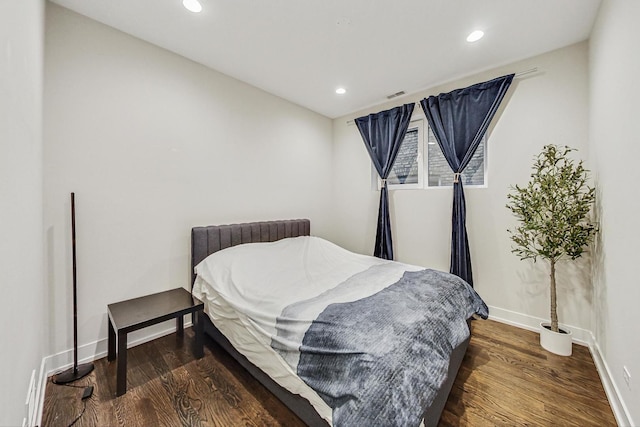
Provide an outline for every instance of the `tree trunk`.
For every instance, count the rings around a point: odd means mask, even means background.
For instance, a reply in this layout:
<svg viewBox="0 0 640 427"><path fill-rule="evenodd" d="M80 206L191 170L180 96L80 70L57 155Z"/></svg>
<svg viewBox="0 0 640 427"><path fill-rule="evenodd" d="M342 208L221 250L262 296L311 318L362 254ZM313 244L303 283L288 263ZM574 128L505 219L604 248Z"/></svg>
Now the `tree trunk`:
<svg viewBox="0 0 640 427"><path fill-rule="evenodd" d="M555 260L551 258L550 263L550 302L551 324L551 330L554 332L559 332L558 320L557 311L556 288L555 267Z"/></svg>

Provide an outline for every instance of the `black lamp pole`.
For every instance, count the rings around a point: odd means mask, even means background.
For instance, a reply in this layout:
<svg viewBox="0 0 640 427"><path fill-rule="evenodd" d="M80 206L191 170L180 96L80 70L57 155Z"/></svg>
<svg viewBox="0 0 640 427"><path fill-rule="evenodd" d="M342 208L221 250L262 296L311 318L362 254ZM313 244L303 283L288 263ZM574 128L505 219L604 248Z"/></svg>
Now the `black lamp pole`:
<svg viewBox="0 0 640 427"><path fill-rule="evenodd" d="M64 384L72 382L84 377L94 369L93 363L78 365L77 344L77 287L76 264L76 243L75 220L75 195L72 191L71 196L71 211L72 233L72 251L73 273L73 312L74 346L74 362L73 367L66 370L54 376L52 381L56 384Z"/></svg>

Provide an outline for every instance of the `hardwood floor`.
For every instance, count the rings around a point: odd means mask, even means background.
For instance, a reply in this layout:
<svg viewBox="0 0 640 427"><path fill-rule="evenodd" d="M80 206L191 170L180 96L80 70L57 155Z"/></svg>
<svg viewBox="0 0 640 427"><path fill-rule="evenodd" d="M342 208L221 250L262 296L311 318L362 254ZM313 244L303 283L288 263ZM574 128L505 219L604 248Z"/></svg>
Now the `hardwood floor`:
<svg viewBox="0 0 640 427"><path fill-rule="evenodd" d="M255 381L234 359L208 337L205 338L204 358L195 361L191 351L193 332L190 327L184 331L184 342L172 334L128 350L127 394L116 398L116 362L107 362L106 357L96 361L94 372L75 383L82 386L94 385L94 396L87 400L86 412L74 426L121 426L132 427L163 426L212 426L219 427L242 426L303 426L304 424L260 384ZM42 426L68 426L82 410L82 389L55 385L49 380L47 384L43 413Z"/></svg>
<svg viewBox="0 0 640 427"><path fill-rule="evenodd" d="M472 339L441 419L440 426L514 426L616 426L615 420L588 348L574 344L572 357L557 356L540 348L538 334L493 321L474 321L472 325Z"/></svg>
<svg viewBox="0 0 640 427"><path fill-rule="evenodd" d="M86 411L74 426L281 426L302 427L303 423L211 340L205 340L205 358L194 361L190 348L193 333L187 328L183 342L173 334L130 349L128 367L128 392L123 396L115 398L115 363L107 363L106 358L96 361L94 372L74 384L80 386L93 385L95 389L92 398L86 400ZM440 426L604 426L616 424L589 352L586 347L574 345L572 358L552 355L539 347L537 334L492 321L474 321L472 325L472 339L440 422ZM55 385L49 381L46 390L42 426L68 426L83 409L82 389Z"/></svg>

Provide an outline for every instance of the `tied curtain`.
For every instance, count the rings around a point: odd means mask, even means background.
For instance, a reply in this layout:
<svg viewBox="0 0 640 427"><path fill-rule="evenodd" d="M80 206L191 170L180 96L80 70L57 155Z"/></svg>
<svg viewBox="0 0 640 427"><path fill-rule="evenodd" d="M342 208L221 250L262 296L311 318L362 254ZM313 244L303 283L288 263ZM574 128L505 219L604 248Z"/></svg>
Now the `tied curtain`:
<svg viewBox="0 0 640 427"><path fill-rule="evenodd" d="M385 259L393 260L393 251L390 218L389 214L388 195L386 181L391 171L401 145L407 131L412 113L414 108L414 104L407 104L395 108L355 119L355 123L359 130L373 164L382 181L379 206L374 256Z"/></svg>
<svg viewBox="0 0 640 427"><path fill-rule="evenodd" d="M450 267L450 272L458 276L473 285L471 261L466 226L466 206L461 175L473 156L498 108L513 80L514 73L465 88L423 99L420 103L441 150L454 174L452 221L452 233Z"/></svg>

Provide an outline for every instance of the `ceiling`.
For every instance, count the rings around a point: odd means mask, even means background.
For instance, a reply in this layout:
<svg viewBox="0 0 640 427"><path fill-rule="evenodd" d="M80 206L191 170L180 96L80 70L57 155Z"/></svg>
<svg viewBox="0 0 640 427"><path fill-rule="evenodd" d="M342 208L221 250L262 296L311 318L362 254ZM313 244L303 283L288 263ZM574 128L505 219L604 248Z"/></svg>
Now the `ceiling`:
<svg viewBox="0 0 640 427"><path fill-rule="evenodd" d="M200 0L204 10L198 14L187 11L180 0L52 0L53 2L139 38L159 46L331 118L339 117L386 101L386 96L403 90L408 94L484 70L582 41L588 38L601 0L262 0ZM465 42L466 36L474 29L483 29L486 37L475 43ZM347 93L340 96L334 92L337 87L346 87Z"/></svg>

